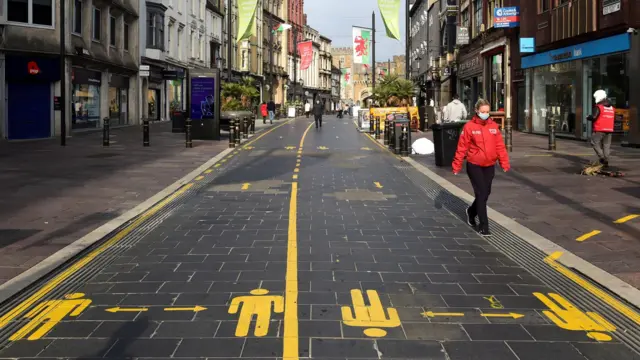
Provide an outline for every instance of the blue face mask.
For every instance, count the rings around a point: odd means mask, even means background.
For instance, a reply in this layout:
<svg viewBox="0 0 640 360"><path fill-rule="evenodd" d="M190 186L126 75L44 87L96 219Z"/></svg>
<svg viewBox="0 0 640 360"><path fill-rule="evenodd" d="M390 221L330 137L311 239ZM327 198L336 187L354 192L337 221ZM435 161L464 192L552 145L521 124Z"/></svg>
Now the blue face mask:
<svg viewBox="0 0 640 360"><path fill-rule="evenodd" d="M478 117L483 120L486 120L491 116L487 113L477 113Z"/></svg>

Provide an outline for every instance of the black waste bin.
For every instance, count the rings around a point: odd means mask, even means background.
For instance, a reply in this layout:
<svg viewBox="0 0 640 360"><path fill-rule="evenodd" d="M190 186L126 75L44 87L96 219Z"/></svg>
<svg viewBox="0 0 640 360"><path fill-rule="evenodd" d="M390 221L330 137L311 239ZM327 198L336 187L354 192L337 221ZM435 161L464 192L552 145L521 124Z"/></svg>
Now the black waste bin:
<svg viewBox="0 0 640 360"><path fill-rule="evenodd" d="M192 119L192 127L191 131L192 135L192 139L197 140L216 140L214 129L214 118L206 118L204 119Z"/></svg>
<svg viewBox="0 0 640 360"><path fill-rule="evenodd" d="M187 111L174 110L171 112L172 132L175 133L184 133L185 131L185 123L187 116Z"/></svg>
<svg viewBox="0 0 640 360"><path fill-rule="evenodd" d="M466 122L450 122L452 123L434 124L432 127L435 150L435 160L436 166L442 167L445 166L451 166L457 147L461 131Z"/></svg>

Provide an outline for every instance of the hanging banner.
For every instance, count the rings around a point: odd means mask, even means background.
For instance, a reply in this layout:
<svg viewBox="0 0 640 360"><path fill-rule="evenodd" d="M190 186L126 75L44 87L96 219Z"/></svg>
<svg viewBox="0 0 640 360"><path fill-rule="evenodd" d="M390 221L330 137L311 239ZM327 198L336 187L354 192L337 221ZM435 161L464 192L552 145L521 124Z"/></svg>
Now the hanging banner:
<svg viewBox="0 0 640 360"><path fill-rule="evenodd" d="M258 2L258 0L238 0L239 21L238 24L238 35L237 42L245 40L256 34L255 33L254 29L255 27L255 19Z"/></svg>
<svg viewBox="0 0 640 360"><path fill-rule="evenodd" d="M353 43L353 64L365 64L369 65L371 63L370 54L372 33L371 29L364 28L358 27L353 27L353 37L352 35Z"/></svg>
<svg viewBox="0 0 640 360"><path fill-rule="evenodd" d="M349 68L345 68L341 69L342 74L341 78L342 86L345 87L350 84L351 80L351 69Z"/></svg>
<svg viewBox="0 0 640 360"><path fill-rule="evenodd" d="M390 38L398 40L400 39L400 31L399 27L400 11L401 3L400 5L400 0L378 0L379 9L384 23L387 35Z"/></svg>
<svg viewBox="0 0 640 360"><path fill-rule="evenodd" d="M313 58L313 46L312 41L305 41L307 42L302 42L298 44L298 50L301 57L301 61L300 70L304 70L308 69L312 62Z"/></svg>

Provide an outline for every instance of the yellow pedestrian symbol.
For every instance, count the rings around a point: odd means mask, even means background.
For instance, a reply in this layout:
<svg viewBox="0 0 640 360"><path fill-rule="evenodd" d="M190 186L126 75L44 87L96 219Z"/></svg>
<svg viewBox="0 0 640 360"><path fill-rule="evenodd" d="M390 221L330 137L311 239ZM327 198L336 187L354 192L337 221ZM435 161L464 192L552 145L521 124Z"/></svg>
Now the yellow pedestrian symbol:
<svg viewBox="0 0 640 360"><path fill-rule="evenodd" d="M272 305L275 313L284 313L284 297L279 295L274 295L264 296L270 292L265 289L255 289L250 292L253 296L240 296L233 299L228 311L229 315L238 313L240 305L242 305L235 334L236 337L244 337L248 335L252 319L255 314L256 317L256 323L254 332L254 336L259 337L265 337L268 333L271 317Z"/></svg>
<svg viewBox="0 0 640 360"><path fill-rule="evenodd" d="M612 332L616 330L615 326L598 314L593 312L583 312L560 295L553 293L549 293L548 296L537 292L533 294L550 309L542 312L546 316L559 327L566 330L575 331L587 331L587 336L592 339L599 341L612 341L612 336L601 332Z"/></svg>
<svg viewBox="0 0 640 360"><path fill-rule="evenodd" d="M83 299L85 293L73 293L64 296L64 300L51 300L41 303L26 314L24 318L31 319L28 323L9 338L10 342L20 340L31 333L27 340L37 340L44 336L54 327L67 316L77 317L90 305L92 301L88 299Z"/></svg>
<svg viewBox="0 0 640 360"><path fill-rule="evenodd" d="M369 299L370 306L366 306L363 296L362 291L358 289L352 289L351 294L353 306L353 312L349 306L344 306L341 308L343 323L348 326L359 327L368 327L362 332L369 337L383 337L388 333L384 330L378 328L393 328L401 325L397 310L393 308L387 308L389 317L386 316L385 311L378 294L376 290L367 290L367 296Z"/></svg>

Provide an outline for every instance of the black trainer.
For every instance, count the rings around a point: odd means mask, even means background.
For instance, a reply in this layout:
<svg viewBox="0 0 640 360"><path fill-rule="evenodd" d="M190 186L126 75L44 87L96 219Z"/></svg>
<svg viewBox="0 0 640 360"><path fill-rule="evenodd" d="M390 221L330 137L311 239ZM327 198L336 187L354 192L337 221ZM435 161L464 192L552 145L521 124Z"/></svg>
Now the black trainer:
<svg viewBox="0 0 640 360"><path fill-rule="evenodd" d="M477 232L482 236L485 237L493 236L492 235L488 229L482 229Z"/></svg>
<svg viewBox="0 0 640 360"><path fill-rule="evenodd" d="M471 207L467 207L466 210L467 221L468 225L475 228L476 226L475 215L473 218L470 214Z"/></svg>

